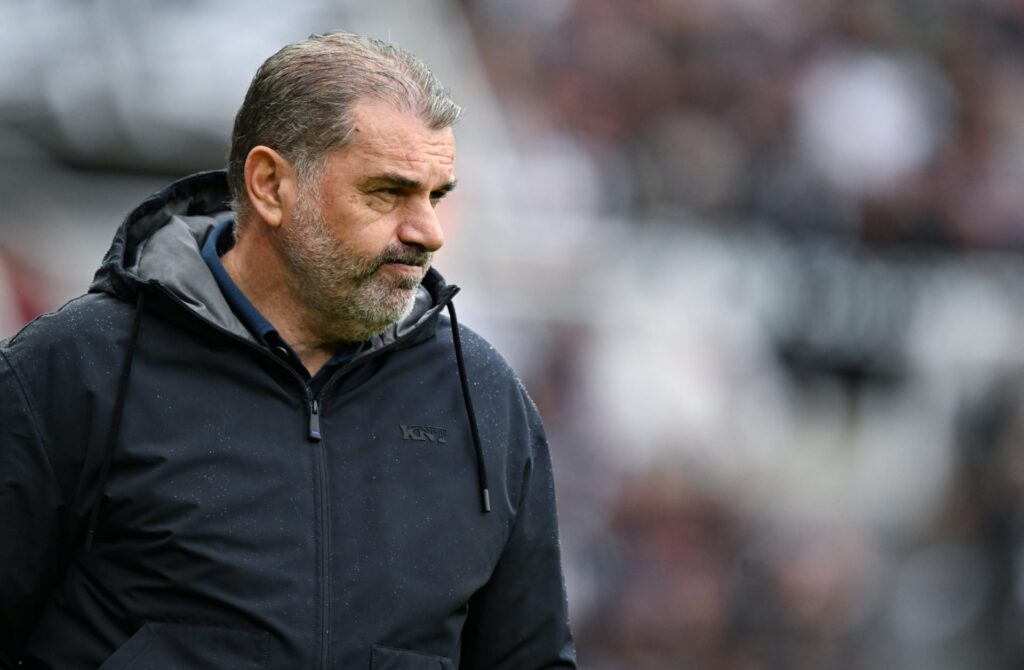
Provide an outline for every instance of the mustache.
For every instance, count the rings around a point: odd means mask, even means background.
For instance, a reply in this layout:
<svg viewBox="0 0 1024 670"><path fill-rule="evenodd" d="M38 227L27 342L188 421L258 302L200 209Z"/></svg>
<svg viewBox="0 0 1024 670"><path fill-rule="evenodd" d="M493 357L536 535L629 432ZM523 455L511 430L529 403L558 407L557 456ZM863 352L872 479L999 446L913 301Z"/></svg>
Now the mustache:
<svg viewBox="0 0 1024 670"><path fill-rule="evenodd" d="M376 260L374 270L378 269L388 263L398 263L426 268L430 264L433 254L428 251L411 247L397 247L385 250Z"/></svg>

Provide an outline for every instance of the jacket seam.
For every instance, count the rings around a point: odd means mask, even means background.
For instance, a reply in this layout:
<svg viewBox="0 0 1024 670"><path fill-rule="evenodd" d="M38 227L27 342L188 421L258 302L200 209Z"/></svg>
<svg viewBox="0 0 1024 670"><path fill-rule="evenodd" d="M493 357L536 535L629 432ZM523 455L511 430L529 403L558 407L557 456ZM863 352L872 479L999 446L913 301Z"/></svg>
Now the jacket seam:
<svg viewBox="0 0 1024 670"><path fill-rule="evenodd" d="M503 552L511 540L520 521L522 508L527 497L534 478L534 471L537 460L537 454L541 451L541 447L547 447L547 440L539 420L539 411L520 380L516 377L520 395L524 401L526 412L524 419L530 437L528 453L523 462L521 475L522 479L518 487L518 495L508 523L508 533L503 548Z"/></svg>
<svg viewBox="0 0 1024 670"><path fill-rule="evenodd" d="M380 644L373 644L370 650L380 650L430 660L441 662L446 661L451 662L451 658L434 654L430 654L413 650L401 648ZM371 670L374 670L377 666L376 659L376 655L371 654Z"/></svg>
<svg viewBox="0 0 1024 670"><path fill-rule="evenodd" d="M129 658L125 659L125 662L121 664L118 670L123 670L129 667L138 659L153 645L156 640L156 635L152 629L146 624L144 624L143 629L147 633L147 637L143 645Z"/></svg>
<svg viewBox="0 0 1024 670"><path fill-rule="evenodd" d="M524 502L529 494L529 490L533 482L536 463L536 451L534 443L539 437L534 437L531 441L531 451L528 457L523 464L522 482L519 487L519 494L516 504L516 508L509 525L509 530L503 550L503 555L505 549L513 537L523 515L522 510Z"/></svg>
<svg viewBox="0 0 1024 670"><path fill-rule="evenodd" d="M60 487L51 456L40 431L36 413L29 396L13 362L7 353L0 349L0 356L10 371L20 394L27 412L35 439L46 461L49 476L60 493ZM61 497L63 501L63 491Z"/></svg>
<svg viewBox="0 0 1024 670"><path fill-rule="evenodd" d="M512 541L522 516L521 509L532 481L535 458L534 454L533 443L537 438L531 438L531 448L530 453L524 461L521 479L518 488L519 494L514 508L505 520L506 529L499 558L499 562L505 555L509 545Z"/></svg>
<svg viewBox="0 0 1024 670"><path fill-rule="evenodd" d="M21 335L37 322L43 319L57 314L73 304L78 302L92 295L87 293L70 300L56 309L50 310L38 315L23 326L19 330L4 341L8 346L13 345L18 341Z"/></svg>

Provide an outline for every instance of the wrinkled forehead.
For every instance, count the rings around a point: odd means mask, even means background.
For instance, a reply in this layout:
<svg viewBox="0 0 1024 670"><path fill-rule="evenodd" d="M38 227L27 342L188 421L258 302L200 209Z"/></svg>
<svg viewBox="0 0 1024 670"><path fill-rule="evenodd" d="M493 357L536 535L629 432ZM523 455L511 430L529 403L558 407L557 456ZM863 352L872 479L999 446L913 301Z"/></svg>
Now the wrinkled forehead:
<svg viewBox="0 0 1024 670"><path fill-rule="evenodd" d="M345 151L353 158L360 160L368 167L393 171L416 173L410 176L422 181L428 176L443 181L451 181L455 160L455 140L453 130L449 127L438 129L431 128L415 114L381 101L365 101L357 104L354 109L351 141Z"/></svg>

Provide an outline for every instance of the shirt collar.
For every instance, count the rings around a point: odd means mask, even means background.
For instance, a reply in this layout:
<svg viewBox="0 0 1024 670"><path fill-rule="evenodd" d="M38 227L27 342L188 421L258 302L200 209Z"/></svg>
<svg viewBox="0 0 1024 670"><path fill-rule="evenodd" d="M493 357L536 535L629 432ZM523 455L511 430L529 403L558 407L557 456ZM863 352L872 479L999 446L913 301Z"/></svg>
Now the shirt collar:
<svg viewBox="0 0 1024 670"><path fill-rule="evenodd" d="M224 267L220 257L234 246L234 221L228 220L216 226L208 236L202 248L202 257L210 269L225 299L238 318L260 343L273 348L283 341L277 330L255 307L238 287Z"/></svg>
<svg viewBox="0 0 1024 670"><path fill-rule="evenodd" d="M363 342L349 344L336 353L318 372L313 379L297 354L276 329L257 309L237 286L223 265L220 257L234 246L234 220L227 220L217 225L210 233L202 246L201 253L229 306L243 324L256 339L290 364L317 393L332 372L349 361L363 350L367 343Z"/></svg>

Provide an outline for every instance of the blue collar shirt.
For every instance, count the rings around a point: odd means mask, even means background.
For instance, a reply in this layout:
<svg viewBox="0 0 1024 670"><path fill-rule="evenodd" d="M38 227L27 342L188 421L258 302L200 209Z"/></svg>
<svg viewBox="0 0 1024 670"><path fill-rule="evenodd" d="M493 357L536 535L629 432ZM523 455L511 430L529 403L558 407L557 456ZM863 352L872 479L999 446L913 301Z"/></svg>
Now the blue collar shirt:
<svg viewBox="0 0 1024 670"><path fill-rule="evenodd" d="M298 355L277 330L256 308L238 287L223 266L221 256L234 246L234 220L228 220L219 224L211 231L201 249L202 256L209 268L230 308L257 341L265 346L290 365L302 377L313 394L317 395L333 372L348 362L365 348L366 342L349 344L336 353L315 375L311 376Z"/></svg>

